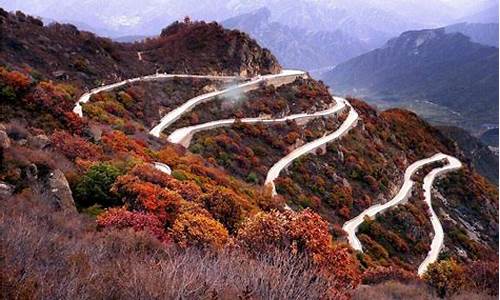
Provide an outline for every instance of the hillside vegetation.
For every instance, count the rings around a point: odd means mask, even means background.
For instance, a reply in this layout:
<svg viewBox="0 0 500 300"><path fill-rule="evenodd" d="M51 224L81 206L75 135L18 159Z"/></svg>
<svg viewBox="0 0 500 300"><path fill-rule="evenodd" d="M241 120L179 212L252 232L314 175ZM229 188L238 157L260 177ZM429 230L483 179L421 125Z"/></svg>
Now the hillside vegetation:
<svg viewBox="0 0 500 300"><path fill-rule="evenodd" d="M218 24L186 21L168 26L159 38L140 44L109 44L124 53L123 60L91 53L101 50L80 40L87 35L98 44L106 40L78 31L65 42L59 30L75 29L69 25L42 26L37 20L19 13L11 15L1 11L2 47L0 65L0 233L1 298L14 299L118 298L123 299L207 298L222 299L348 299L387 294L387 286L396 286L394 294L411 294L417 285L431 297L470 294L475 296L498 295L498 189L477 174L466 152L412 112L398 109L379 112L361 100L348 99L352 105L336 114L303 122L292 121L273 125L235 123L229 127L197 133L188 149L148 134L152 124L189 98L223 87L220 81L175 78L163 81L134 83L94 95L83 107L83 118L72 112L75 104L88 87L101 80L109 82L137 75L153 65L178 71L249 75L281 70L271 54L240 33L223 29ZM174 128L225 118L267 115L273 117L324 110L335 104L326 84L307 77L278 87L264 83L254 91L217 99L197 107L173 124ZM347 244L341 224L371 205L389 200L400 187L404 170L409 164L438 152L452 154L464 162L464 168L437 180L433 192L434 206L447 232L442 256L421 279L414 273L432 238L427 208L422 199L421 179L436 165L428 165L413 177L417 186L408 202L364 222L359 230L366 252L356 252ZM352 108L361 116L357 126L340 139L294 161L276 181L278 196L273 196L271 187L261 185L270 166L290 151L337 129ZM68 61L81 55L98 71L79 70ZM69 77L54 76L53 66L64 67ZM201 41L200 48L177 52L192 45L188 40ZM155 168L155 163L167 164L172 172ZM44 43L35 43L37 37L51 37ZM11 45L23 45L24 51L14 51ZM60 55L50 54L53 47L61 48ZM143 60L138 59L137 50L145 50ZM109 69L113 76L100 78ZM76 52L67 58L64 51ZM23 56L33 52L33 60Z"/></svg>

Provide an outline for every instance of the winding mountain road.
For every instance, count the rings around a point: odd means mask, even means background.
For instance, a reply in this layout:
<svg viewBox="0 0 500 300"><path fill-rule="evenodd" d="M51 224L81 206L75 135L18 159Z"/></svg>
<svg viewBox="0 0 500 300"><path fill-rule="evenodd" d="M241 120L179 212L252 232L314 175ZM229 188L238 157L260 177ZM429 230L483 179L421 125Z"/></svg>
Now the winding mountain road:
<svg viewBox="0 0 500 300"><path fill-rule="evenodd" d="M169 126L184 114L200 104L214 99L215 97L226 94L247 92L258 88L260 84L265 82L273 84L277 86L293 82L298 77L306 77L307 75L305 72L297 70L284 70L280 73L254 77L250 81L230 87L226 89L212 92L195 97L185 102L185 103L169 112L161 119L159 124L154 127L150 132L151 135L159 137L162 131Z"/></svg>
<svg viewBox="0 0 500 300"><path fill-rule="evenodd" d="M79 98L73 110L74 113L83 118L83 113L81 104L89 102L92 96L101 92L108 91L112 90L130 83L145 81L149 81L162 80L174 78L194 78L209 79L225 81L233 81L238 79L238 77L232 76L203 75L177 74L158 73L156 74L144 76L128 79L115 83L95 88L84 94Z"/></svg>
<svg viewBox="0 0 500 300"><path fill-rule="evenodd" d="M363 252L362 245L356 235L358 228L364 221L365 217L373 218L375 215L404 202L410 197L415 182L410 178L422 167L430 163L446 160L448 164L442 167L433 169L424 179L424 183L423 187L424 191L425 201L428 205L431 213L431 221L435 234L431 245L431 249L426 258L421 264L418 269L419 276L424 273L429 265L436 260L443 244L444 233L440 222L432 207L431 189L434 179L438 176L447 172L461 168L461 162L453 157L442 153L438 153L429 158L423 159L415 162L408 167L405 172L403 185L394 198L388 202L383 204L376 204L370 207L354 218L346 222L343 226L343 230L347 232L349 243L353 249Z"/></svg>
<svg viewBox="0 0 500 300"><path fill-rule="evenodd" d="M435 232L434 237L431 244L431 249L425 259L420 265L418 269L418 274L420 275L424 274L430 264L436 261L441 250L443 245L444 239L444 234L442 226L432 206L432 202L431 193L433 183L436 177L451 171L456 170L462 167L462 165L460 161L454 157L446 155L446 159L448 160L448 164L442 167L434 169L429 173L425 176L423 183L424 197L424 201L428 204L431 215L431 222Z"/></svg>
<svg viewBox="0 0 500 300"><path fill-rule="evenodd" d="M274 181L279 175L281 171L289 165L296 159L303 155L314 152L318 148L343 136L351 129L356 126L359 116L355 110L346 99L338 97L333 97L342 107L347 106L350 108L348 117L337 130L311 142L305 144L297 148L281 159L271 167L266 176L265 185L271 185L273 196L277 194Z"/></svg>
<svg viewBox="0 0 500 300"><path fill-rule="evenodd" d="M237 119L224 119L186 127L180 128L176 130L168 136L167 140L172 143L180 144L187 148L188 148L192 138L195 133L216 128L230 126L235 123ZM257 117L253 118L246 118L238 119L238 121L242 123L251 124L259 123L268 124L281 123L293 120L300 120L304 121L315 118L326 116L333 115L344 109L346 106L344 101L337 101L335 105L325 110L316 112L311 114L304 113L291 115L285 117L273 119Z"/></svg>
<svg viewBox="0 0 500 300"><path fill-rule="evenodd" d="M411 178L414 173L423 166L430 163L445 160L449 163L445 166L433 169L424 179L423 186L425 201L428 205L431 215L431 222L435 233L431 245L431 249L425 259L418 268L418 274L422 275L430 264L436 261L443 244L444 233L440 222L432 207L431 190L435 178L447 172L458 169L462 166L460 161L453 157L442 153L438 153L432 157L420 160L409 166L405 172L403 185L394 198L387 203L374 205L364 211L356 217L348 221L342 227L347 232L349 244L356 250L363 251L361 243L356 236L357 229L363 222L365 217L372 217L407 200L411 194L414 184ZM273 196L277 194L274 182L281 172L296 159L309 153L313 153L318 148L343 136L356 126L359 118L358 114L346 99L335 96L336 105L325 110L310 114L302 113L274 119L264 118L244 118L239 120L244 123L274 123L285 122L289 120L306 120L338 113L348 107L349 111L348 117L337 130L311 142L305 144L295 149L277 162L270 168L266 176L265 185L271 185ZM261 83L269 83L277 86L293 82L297 77L308 77L306 72L295 70L285 70L280 73L254 77L250 80L219 91L210 92L190 99L180 106L167 113L149 133L154 136L159 137L164 129L171 125L184 114L200 104L214 99L218 96L226 94L247 92L258 88ZM167 74L163 73L129 79L116 83L96 88L87 93L83 94L75 105L73 112L82 117L83 113L81 104L89 101L92 95L105 91L111 90L129 83L144 81L151 81L177 77L184 78L203 78L227 81L231 82L239 78L231 76L195 75L181 74ZM180 144L187 148L194 134L201 131L231 125L236 122L236 119L224 119L186 127L176 130L167 137L168 141ZM171 174L171 168L167 165L155 161L154 167L167 174Z"/></svg>

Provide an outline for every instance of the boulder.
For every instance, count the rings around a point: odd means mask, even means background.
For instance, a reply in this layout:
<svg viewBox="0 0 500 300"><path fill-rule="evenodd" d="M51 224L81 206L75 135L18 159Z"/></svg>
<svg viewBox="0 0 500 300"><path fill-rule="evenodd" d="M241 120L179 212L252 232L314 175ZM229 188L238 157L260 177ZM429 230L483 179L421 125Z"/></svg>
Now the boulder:
<svg viewBox="0 0 500 300"><path fill-rule="evenodd" d="M70 187L66 178L62 171L58 169L56 169L49 174L47 180L46 179L47 184L45 192L48 200L57 208L63 210L70 210L76 212L76 208Z"/></svg>
<svg viewBox="0 0 500 300"><path fill-rule="evenodd" d="M97 142L101 140L102 134L102 130L98 125L94 124L90 124L89 127L88 132L94 141Z"/></svg>
<svg viewBox="0 0 500 300"><path fill-rule="evenodd" d="M35 164L31 164L27 166L24 171L25 171L26 179L29 181L33 181L37 179L38 179L38 169L36 165Z"/></svg>
<svg viewBox="0 0 500 300"><path fill-rule="evenodd" d="M44 134L40 134L40 135L28 137L28 143L31 147L39 149L43 149L49 145L51 143L49 138L45 135Z"/></svg>
<svg viewBox="0 0 500 300"><path fill-rule="evenodd" d="M7 134L4 130L0 130L0 148L5 149L9 148L11 144L10 138L9 138Z"/></svg>
<svg viewBox="0 0 500 300"><path fill-rule="evenodd" d="M13 194L14 190L14 186L8 184L0 181L0 199L3 198L7 198L11 196Z"/></svg>

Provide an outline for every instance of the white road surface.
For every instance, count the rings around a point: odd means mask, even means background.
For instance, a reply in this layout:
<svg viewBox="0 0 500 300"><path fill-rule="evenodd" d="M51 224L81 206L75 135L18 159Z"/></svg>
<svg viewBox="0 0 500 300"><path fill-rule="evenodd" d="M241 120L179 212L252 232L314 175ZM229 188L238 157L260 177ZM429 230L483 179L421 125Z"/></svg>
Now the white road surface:
<svg viewBox="0 0 500 300"><path fill-rule="evenodd" d="M448 163L443 167L434 169L424 178L424 191L425 201L429 206L431 214L431 221L435 232L431 247L427 257L419 267L418 272L419 275L423 274L430 263L436 261L443 244L443 240L444 236L442 227L440 222L432 208L431 197L431 189L433 181L437 176L449 171L457 169L461 167L460 161L453 157L442 153L438 153L432 157L420 160L415 162L408 167L405 172L403 185L394 198L388 202L383 204L376 204L370 207L354 218L346 222L343 226L343 230L347 232L348 236L348 241L352 248L359 251L363 251L361 243L356 235L357 229L364 221L365 216L372 218L377 214L397 205L406 202L411 194L414 184L411 178L416 171L425 165L434 162L446 160Z"/></svg>
<svg viewBox="0 0 500 300"><path fill-rule="evenodd" d="M167 165L163 163L159 162L155 162L154 161L153 166L160 171L169 175L171 175L172 171L170 167Z"/></svg>

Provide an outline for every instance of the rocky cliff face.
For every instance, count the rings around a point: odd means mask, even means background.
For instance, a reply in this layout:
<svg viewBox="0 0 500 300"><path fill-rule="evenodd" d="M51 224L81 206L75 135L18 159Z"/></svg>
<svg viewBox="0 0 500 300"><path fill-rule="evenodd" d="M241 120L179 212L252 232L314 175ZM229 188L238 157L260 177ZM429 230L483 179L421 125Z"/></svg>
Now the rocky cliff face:
<svg viewBox="0 0 500 300"><path fill-rule="evenodd" d="M10 197L16 192L24 190L31 190L39 195L49 205L57 210L76 212L75 204L69 184L63 172L56 167L51 156L53 153L47 148L50 148L50 140L43 133L35 136L14 124L9 124L7 127L0 123L0 199Z"/></svg>

